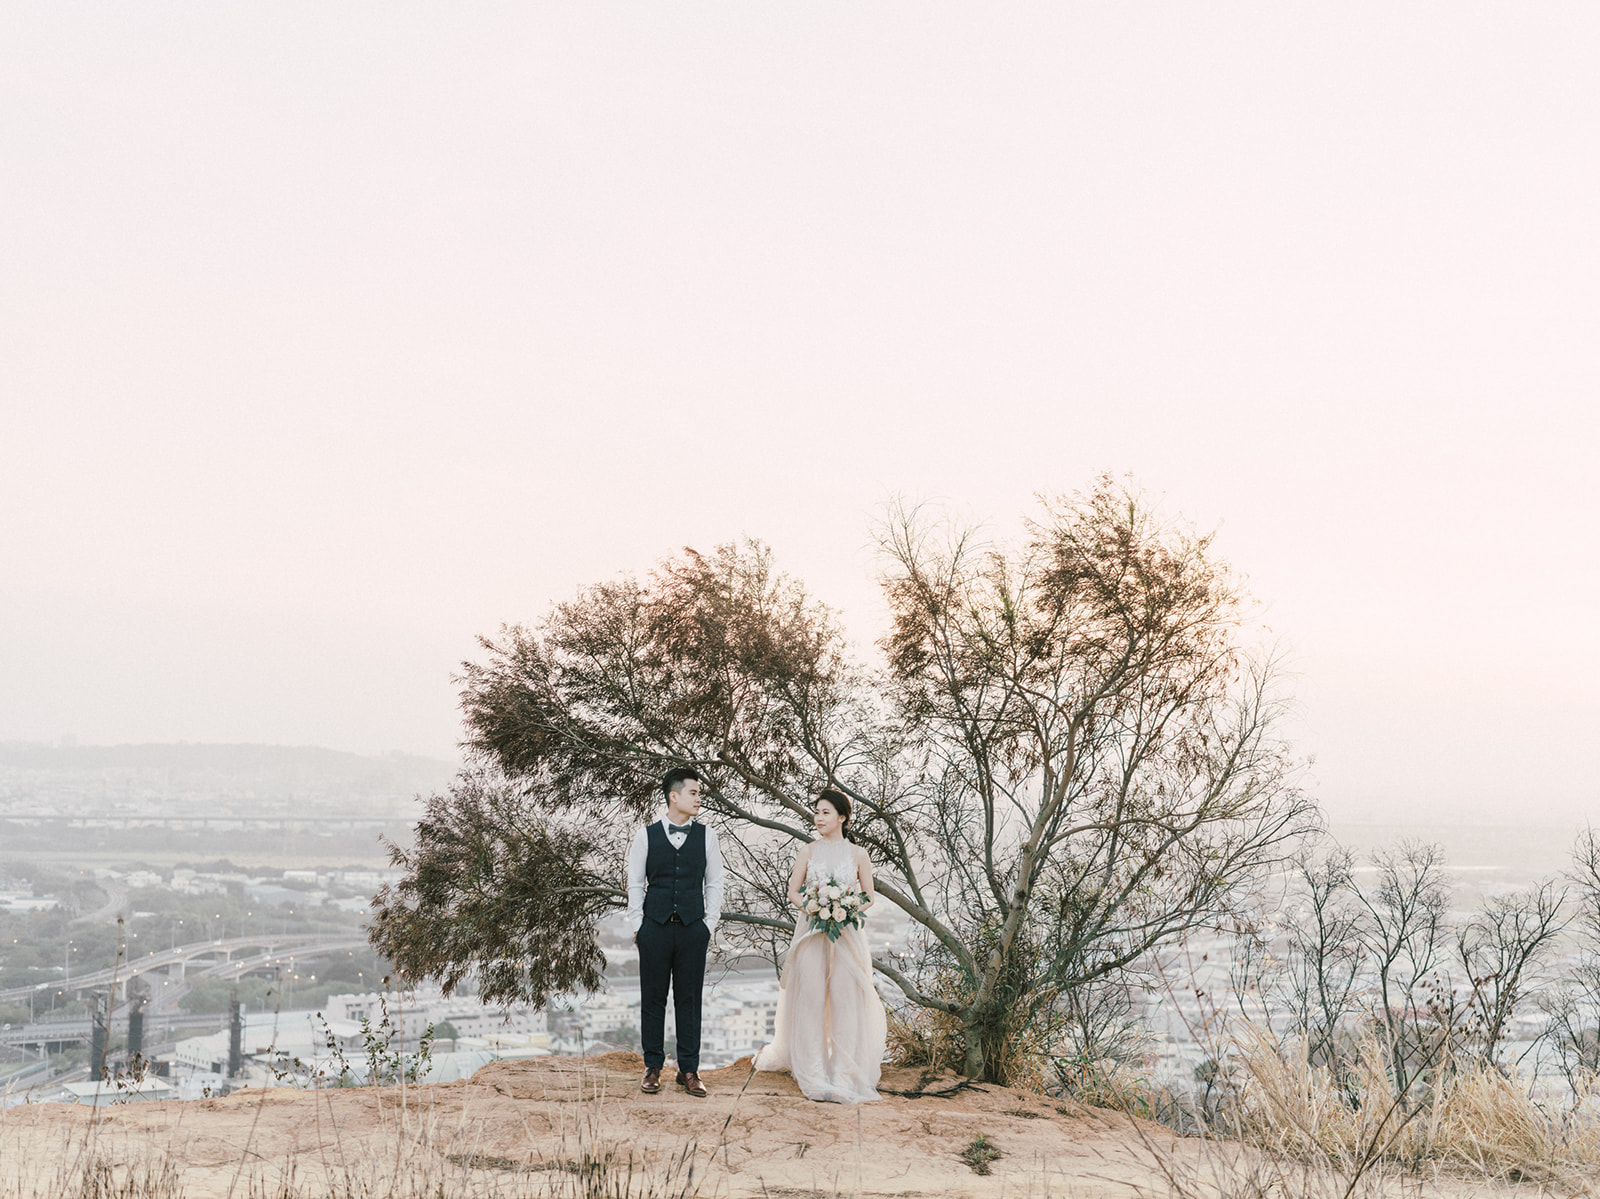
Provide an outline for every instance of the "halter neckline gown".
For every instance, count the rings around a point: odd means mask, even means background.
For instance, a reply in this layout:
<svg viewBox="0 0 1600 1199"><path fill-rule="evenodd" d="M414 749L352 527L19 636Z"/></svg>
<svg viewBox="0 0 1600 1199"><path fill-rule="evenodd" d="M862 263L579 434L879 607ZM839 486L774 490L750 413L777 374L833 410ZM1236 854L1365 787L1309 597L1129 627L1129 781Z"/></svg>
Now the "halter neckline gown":
<svg viewBox="0 0 1600 1199"><path fill-rule="evenodd" d="M870 954L861 930L847 927L833 943L823 933L809 930L807 917L802 912L781 975L774 1041L758 1052L754 1068L767 1071L788 1070L807 1099L851 1104L876 1100L886 1040L886 1019L883 1004L874 986ZM807 885L833 877L855 885L855 846L847 841L814 841L805 879Z"/></svg>

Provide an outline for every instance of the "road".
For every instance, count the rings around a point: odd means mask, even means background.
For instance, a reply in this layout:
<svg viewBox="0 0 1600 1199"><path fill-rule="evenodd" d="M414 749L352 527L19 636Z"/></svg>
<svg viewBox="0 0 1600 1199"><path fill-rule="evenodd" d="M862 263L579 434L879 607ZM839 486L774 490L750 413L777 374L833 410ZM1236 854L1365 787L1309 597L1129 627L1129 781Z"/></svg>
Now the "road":
<svg viewBox="0 0 1600 1199"><path fill-rule="evenodd" d="M101 881L97 884L107 892L107 902L94 912L77 917L71 922L74 924L115 922L117 918L125 909L127 892L108 881Z"/></svg>

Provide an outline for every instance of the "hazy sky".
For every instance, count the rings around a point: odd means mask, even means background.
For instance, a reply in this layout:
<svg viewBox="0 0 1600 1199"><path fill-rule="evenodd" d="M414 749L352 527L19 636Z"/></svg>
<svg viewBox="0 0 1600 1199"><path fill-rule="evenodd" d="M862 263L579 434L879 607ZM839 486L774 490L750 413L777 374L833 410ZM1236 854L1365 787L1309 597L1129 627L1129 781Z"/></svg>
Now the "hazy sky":
<svg viewBox="0 0 1600 1199"><path fill-rule="evenodd" d="M691 546L755 534L869 641L881 630L868 526L891 495L943 498L1006 533L1043 493L1125 471L1219 538L1294 653L1301 706L1294 733L1334 814L1600 821L1595 459L1600 441L1600 6L1582 5L805 4L6 4L0 25L0 739L279 741L451 755L458 732L450 675L479 632L533 617L580 586Z"/></svg>

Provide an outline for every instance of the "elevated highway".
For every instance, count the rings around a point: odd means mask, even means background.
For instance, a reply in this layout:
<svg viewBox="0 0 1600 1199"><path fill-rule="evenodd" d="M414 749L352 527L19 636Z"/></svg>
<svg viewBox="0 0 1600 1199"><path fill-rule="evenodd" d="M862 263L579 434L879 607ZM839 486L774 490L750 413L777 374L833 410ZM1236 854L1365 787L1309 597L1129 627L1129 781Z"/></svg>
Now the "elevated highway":
<svg viewBox="0 0 1600 1199"><path fill-rule="evenodd" d="M92 1023L86 1016L66 1019L42 1020L0 1029L0 1045L14 1047L47 1048L53 1051L69 1045L88 1043L92 1036ZM148 1017L145 1027L145 1052L150 1053L183 1036L216 1031L226 1027L226 1016L214 1012L197 1014L169 1013Z"/></svg>
<svg viewBox="0 0 1600 1199"><path fill-rule="evenodd" d="M237 979L253 974L267 974L298 961L310 961L368 946L365 936L339 937L265 934L212 941L196 942L123 960L116 966L74 977L0 990L0 1001L27 1002L30 997L55 991L75 995L112 992L117 1010L127 999L127 984L134 978L164 970L164 986L152 988L150 1013L170 1006L194 979Z"/></svg>

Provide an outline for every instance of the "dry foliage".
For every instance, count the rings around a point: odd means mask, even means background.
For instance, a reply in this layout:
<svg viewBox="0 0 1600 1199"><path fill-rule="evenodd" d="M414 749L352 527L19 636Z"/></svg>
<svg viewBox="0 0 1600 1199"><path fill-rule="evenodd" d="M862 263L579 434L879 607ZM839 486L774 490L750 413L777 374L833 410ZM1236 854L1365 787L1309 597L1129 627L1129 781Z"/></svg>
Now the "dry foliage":
<svg viewBox="0 0 1600 1199"><path fill-rule="evenodd" d="M1439 1072L1439 1082L1419 1092L1409 1115L1395 1102L1384 1050L1375 1037L1366 1036L1340 1078L1327 1067L1312 1065L1304 1040L1285 1047L1264 1031L1246 1026L1233 1037L1236 1103L1229 1114L1238 1137L1286 1158L1308 1163L1323 1163L1345 1172L1380 1162L1414 1172L1425 1167L1470 1173L1497 1182L1535 1181L1583 1188L1600 1176L1600 1112L1588 1102L1575 1109L1553 1110L1535 1101L1517 1078L1475 1061Z"/></svg>
<svg viewBox="0 0 1600 1199"><path fill-rule="evenodd" d="M892 1006L887 1011L887 1060L894 1065L922 1069L935 1074L946 1071L959 1072L965 1055L959 1020L952 1014Z"/></svg>
<svg viewBox="0 0 1600 1199"><path fill-rule="evenodd" d="M890 1064L922 1069L930 1074L963 1073L967 1056L968 1033L959 1016L948 1012L906 1006L888 1009L887 1060ZM1002 1085L1042 1093L1048 1089L1044 1064L1049 1057L1037 1043L1039 1029L1035 1026L1020 1030L1002 1043L999 1057L990 1061L995 1078L988 1079Z"/></svg>

